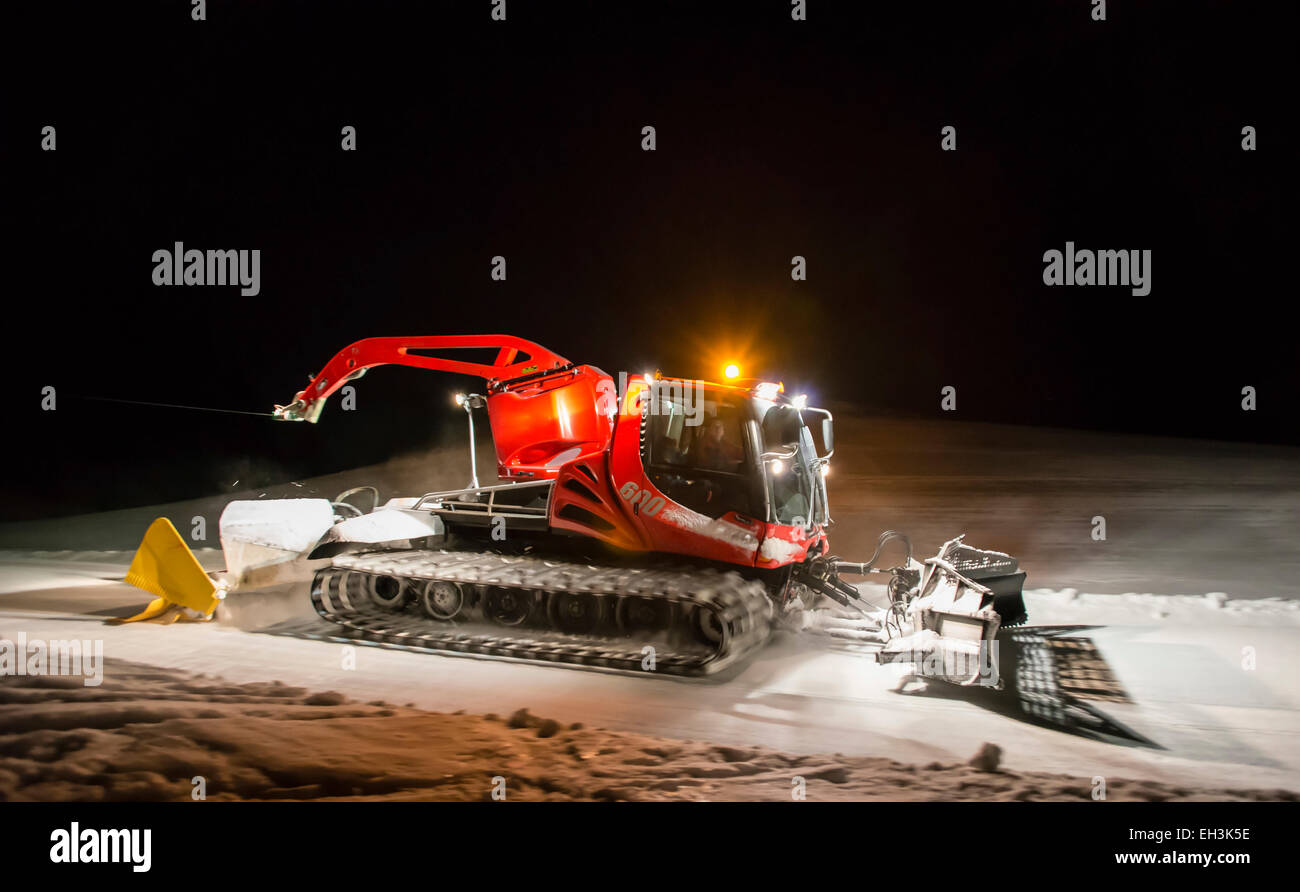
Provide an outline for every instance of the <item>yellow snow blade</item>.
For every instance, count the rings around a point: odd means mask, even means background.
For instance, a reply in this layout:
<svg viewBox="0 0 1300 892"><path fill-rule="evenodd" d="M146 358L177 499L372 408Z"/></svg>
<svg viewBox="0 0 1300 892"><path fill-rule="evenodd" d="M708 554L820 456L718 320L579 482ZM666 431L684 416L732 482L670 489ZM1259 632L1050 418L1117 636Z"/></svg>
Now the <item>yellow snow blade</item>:
<svg viewBox="0 0 1300 892"><path fill-rule="evenodd" d="M149 604L143 611L133 616L125 618L117 618L116 622L122 623L149 620L157 617L166 612L172 605L165 599L160 597L153 600Z"/></svg>
<svg viewBox="0 0 1300 892"><path fill-rule="evenodd" d="M126 622L149 620L163 615L173 608L183 607L209 617L218 605L217 589L168 518L158 518L149 527L125 577L126 582L157 596L140 614L120 620ZM166 622L174 622L183 611L176 610Z"/></svg>

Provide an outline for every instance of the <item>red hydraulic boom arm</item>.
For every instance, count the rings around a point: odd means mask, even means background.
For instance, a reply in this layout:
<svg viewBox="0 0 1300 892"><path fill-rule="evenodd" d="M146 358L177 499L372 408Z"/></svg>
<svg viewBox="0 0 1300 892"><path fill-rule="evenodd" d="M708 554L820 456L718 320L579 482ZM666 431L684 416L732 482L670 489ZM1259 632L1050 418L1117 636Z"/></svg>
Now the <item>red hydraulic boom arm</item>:
<svg viewBox="0 0 1300 892"><path fill-rule="evenodd" d="M275 417L282 420L316 422L328 397L350 380L355 380L371 367L390 364L482 377L490 382L507 380L572 365L568 360L531 341L510 335L449 335L445 336L381 337L362 339L339 351L310 382L307 388L297 393L289 405L275 407ZM465 348L496 348L499 352L491 365L440 356L409 352L413 350L452 350Z"/></svg>
<svg viewBox="0 0 1300 892"><path fill-rule="evenodd" d="M481 377L487 381L487 406L501 478L520 479L556 478L562 465L578 456L601 451L610 443L617 403L611 378L595 367L577 365L532 341L509 335L449 335L410 337L379 337L360 340L339 351L288 405L275 407L275 417L282 420L316 422L329 395L373 366L393 364ZM490 364L454 358L455 351L468 348L496 350L495 360Z"/></svg>

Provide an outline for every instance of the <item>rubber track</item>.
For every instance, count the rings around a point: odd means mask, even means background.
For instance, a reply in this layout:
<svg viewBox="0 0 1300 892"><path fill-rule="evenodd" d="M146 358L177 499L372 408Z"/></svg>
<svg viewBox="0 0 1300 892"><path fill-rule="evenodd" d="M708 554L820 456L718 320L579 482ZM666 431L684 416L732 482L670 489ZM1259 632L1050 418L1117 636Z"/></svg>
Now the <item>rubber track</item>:
<svg viewBox="0 0 1300 892"><path fill-rule="evenodd" d="M370 602L365 585L367 575L396 576L420 584L428 580L556 592L665 599L677 605L677 617L684 616L683 607L699 606L715 610L732 631L717 651L704 646L694 652L663 650L656 644L654 674L695 676L711 674L743 661L765 643L771 628L772 606L764 585L734 573L708 569L650 569L588 565L531 556L503 555L479 551L417 550L343 555L315 575L310 596L319 616L370 642L395 647L643 673L643 642L592 635L570 635L541 629L542 636L529 637L530 629L501 626L499 635L476 632L426 617L416 604L401 611L384 610Z"/></svg>

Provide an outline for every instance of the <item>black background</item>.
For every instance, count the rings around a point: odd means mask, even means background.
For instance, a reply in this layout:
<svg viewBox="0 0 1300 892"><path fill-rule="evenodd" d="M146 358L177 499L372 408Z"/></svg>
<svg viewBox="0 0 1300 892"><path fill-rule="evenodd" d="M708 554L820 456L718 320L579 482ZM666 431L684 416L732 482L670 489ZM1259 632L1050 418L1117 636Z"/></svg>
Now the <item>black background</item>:
<svg viewBox="0 0 1300 892"><path fill-rule="evenodd" d="M339 347L380 334L514 333L601 368L716 377L719 357L744 356L748 372L783 378L790 388L884 413L939 417L939 388L958 387L959 418L1297 444L1291 221L1294 28L1271 3L1110 2L1108 22L1092 22L1088 0L894 5L809 0L809 21L791 22L788 1L610 3L509 1L506 23L491 22L489 0L429 3L209 2L207 22L192 22L187 1L6 8L6 85L0 137L5 175L8 514L18 518L163 501L357 466L427 444L461 418L448 401L457 380L405 369L376 369L359 387L359 412L327 408L320 426L280 424L267 418L86 402L87 395L260 412L288 401ZM262 293L243 298L236 288L154 287L152 253L179 240L192 249L261 249ZM1091 249L1151 249L1153 290L1044 287L1042 253L1069 240ZM940 127L958 127L958 152L940 152ZM340 151L341 126L358 128L358 152ZM57 126L58 151L40 151L40 127ZM1259 411L1240 411L1242 386L1258 387ZM58 387L58 411L40 411L43 385ZM1258 128L1259 151L1241 151L1241 127ZM507 257L508 281L490 280L490 257ZM790 280L794 254L808 258L808 282ZM641 126L657 127L657 152L641 151Z"/></svg>
<svg viewBox="0 0 1300 892"><path fill-rule="evenodd" d="M1293 844L1291 802L1123 802L1086 800L1025 805L1004 802L730 803L693 804L647 803L592 804L356 802L12 803L3 814L8 871L74 880L115 878L125 884L202 877L240 883L328 881L333 885L467 876L512 883L547 869L578 889L613 887L630 875L674 886L700 862L628 852L639 833L670 833L715 851L726 864L727 879L745 888L766 888L776 879L823 889L851 870L867 879L965 883L1012 875L1026 882L1060 884L1064 875L1111 876L1177 884L1192 876L1218 887L1286 869ZM75 821L80 829L151 829L151 870L137 875L128 864L51 864L52 831L69 830ZM1120 865L1115 854L1185 854L1249 855L1249 863ZM962 838L945 842L943 851L918 860L917 853L936 842L928 827L992 828L978 841ZM1133 831L1192 830L1192 840L1157 842L1132 839ZM1199 840L1201 829L1245 829L1248 839ZM460 829L454 848L430 844L429 837L446 825ZM557 855L557 827L583 843L575 853ZM868 838L855 849L836 842L857 826ZM782 835L797 820L808 842L794 847ZM1000 863L977 863L981 845L987 855L1001 855ZM886 847L875 839L893 831L901 837ZM819 845L833 851L807 851Z"/></svg>

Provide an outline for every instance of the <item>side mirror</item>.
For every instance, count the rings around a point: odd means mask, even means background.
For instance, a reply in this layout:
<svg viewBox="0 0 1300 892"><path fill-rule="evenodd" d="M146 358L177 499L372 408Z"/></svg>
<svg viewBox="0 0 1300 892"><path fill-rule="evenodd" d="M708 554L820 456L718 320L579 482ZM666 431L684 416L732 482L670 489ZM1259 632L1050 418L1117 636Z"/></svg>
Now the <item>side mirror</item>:
<svg viewBox="0 0 1300 892"><path fill-rule="evenodd" d="M823 444L828 456L834 451L833 434L833 425L832 418L828 416L822 420L822 436Z"/></svg>

